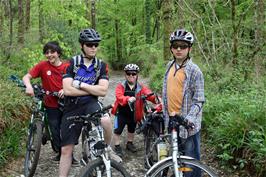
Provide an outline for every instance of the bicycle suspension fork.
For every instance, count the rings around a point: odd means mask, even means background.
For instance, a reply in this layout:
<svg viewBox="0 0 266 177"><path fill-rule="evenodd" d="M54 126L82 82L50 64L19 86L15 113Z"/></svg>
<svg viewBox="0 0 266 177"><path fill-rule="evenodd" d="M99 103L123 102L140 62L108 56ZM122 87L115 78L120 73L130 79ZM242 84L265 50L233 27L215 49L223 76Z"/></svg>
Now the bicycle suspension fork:
<svg viewBox="0 0 266 177"><path fill-rule="evenodd" d="M177 156L179 155L178 152L178 142L177 131L178 130L174 129L172 131L172 146L173 148L172 157L174 169L175 177L182 177L182 172L179 171L179 167L180 167L177 160Z"/></svg>

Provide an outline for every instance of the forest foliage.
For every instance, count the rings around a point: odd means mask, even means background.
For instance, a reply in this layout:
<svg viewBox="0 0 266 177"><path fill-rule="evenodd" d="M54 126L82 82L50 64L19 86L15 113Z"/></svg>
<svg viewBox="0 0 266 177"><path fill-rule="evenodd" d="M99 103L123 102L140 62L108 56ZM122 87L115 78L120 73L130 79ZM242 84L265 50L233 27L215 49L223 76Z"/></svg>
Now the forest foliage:
<svg viewBox="0 0 266 177"><path fill-rule="evenodd" d="M30 106L30 101L8 81L8 76L15 73L21 77L27 72L29 68L44 58L42 54L42 47L44 43L53 40L59 41L64 50L63 58L67 59L81 51L78 42L78 34L81 29L92 27L96 28L102 38L99 49L99 56L107 62L112 69L121 70L126 63L136 63L141 66L141 73L151 79L150 87L160 93L162 85L162 79L165 69L165 63L171 59L171 54L169 48L169 33L177 28L186 28L194 34L196 40L192 52L193 59L200 67L204 73L206 101L204 109L203 131L210 145L214 147L217 158L226 164L236 169L244 169L258 176L265 174L266 164L266 97L265 86L266 52L265 42L266 36L265 11L265 0L203 0L199 1L189 0L56 0L0 0L0 57L1 68L0 124L1 136L0 165L4 164L10 155L20 152L15 145L8 146L6 139L12 139L8 133L13 128L14 122L20 124L17 118L24 118L28 113L26 109ZM20 138L22 131L18 131Z"/></svg>

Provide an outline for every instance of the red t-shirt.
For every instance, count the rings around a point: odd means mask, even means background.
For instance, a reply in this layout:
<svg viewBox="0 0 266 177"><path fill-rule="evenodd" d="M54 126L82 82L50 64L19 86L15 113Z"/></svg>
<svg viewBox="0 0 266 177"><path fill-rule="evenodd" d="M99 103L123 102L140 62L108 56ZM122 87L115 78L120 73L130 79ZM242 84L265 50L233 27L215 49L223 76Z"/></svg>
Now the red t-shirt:
<svg viewBox="0 0 266 177"><path fill-rule="evenodd" d="M33 78L41 77L42 82L42 86L45 91L53 92L57 92L62 89L62 77L66 72L67 67L69 66L69 62L61 62L63 63L59 66L54 66L47 61L41 61L30 70L29 73ZM44 100L45 106L53 108L57 108L58 106L58 97L53 96L49 95L50 96L45 96Z"/></svg>

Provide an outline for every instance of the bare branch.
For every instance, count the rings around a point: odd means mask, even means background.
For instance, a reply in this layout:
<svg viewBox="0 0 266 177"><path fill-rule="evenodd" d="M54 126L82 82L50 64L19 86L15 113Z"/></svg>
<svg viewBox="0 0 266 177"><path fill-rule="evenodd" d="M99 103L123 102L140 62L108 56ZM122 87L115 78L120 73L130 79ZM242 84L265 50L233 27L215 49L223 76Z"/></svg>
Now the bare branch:
<svg viewBox="0 0 266 177"><path fill-rule="evenodd" d="M230 49L230 45L228 41L227 40L227 39L224 34L221 24L218 19L214 9L210 1L211 0L208 0L209 5L212 10L212 13L215 19L216 19L216 23L217 22L219 27L221 31L221 33L225 42L226 42L228 49L229 51Z"/></svg>
<svg viewBox="0 0 266 177"><path fill-rule="evenodd" d="M198 42L197 43L201 53L202 53L203 56L208 66L209 66L208 58L205 54L203 50L203 48L201 44L197 39L197 37L193 27L191 23L190 25L195 38Z"/></svg>

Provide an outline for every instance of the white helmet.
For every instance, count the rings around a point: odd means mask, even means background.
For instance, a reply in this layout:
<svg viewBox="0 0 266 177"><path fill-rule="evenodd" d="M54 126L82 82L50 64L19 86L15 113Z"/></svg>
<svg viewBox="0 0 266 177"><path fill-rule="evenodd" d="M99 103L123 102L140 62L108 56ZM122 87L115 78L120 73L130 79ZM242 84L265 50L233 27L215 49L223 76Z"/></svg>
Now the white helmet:
<svg viewBox="0 0 266 177"><path fill-rule="evenodd" d="M135 64L127 64L124 68L125 73L127 71L134 71L139 72L139 66Z"/></svg>
<svg viewBox="0 0 266 177"><path fill-rule="evenodd" d="M194 38L192 34L192 33L189 32L184 29L177 29L177 30L172 33L171 33L170 37L170 41L171 45L174 41L184 41L189 43L191 47L194 41Z"/></svg>

